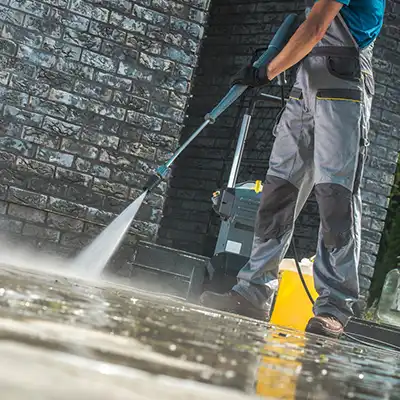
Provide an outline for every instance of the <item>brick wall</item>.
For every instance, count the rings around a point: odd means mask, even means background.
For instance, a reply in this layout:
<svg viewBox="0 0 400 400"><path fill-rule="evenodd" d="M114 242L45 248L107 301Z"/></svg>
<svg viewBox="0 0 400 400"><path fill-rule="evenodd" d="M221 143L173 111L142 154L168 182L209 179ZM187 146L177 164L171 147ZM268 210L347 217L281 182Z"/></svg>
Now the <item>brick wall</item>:
<svg viewBox="0 0 400 400"><path fill-rule="evenodd" d="M384 28L375 48L376 95L373 108L370 137L371 143L363 184L364 216L363 220L362 261L360 267L360 277L364 295L369 288L386 214L387 200L393 180L400 143L400 84L400 2L388 0ZM230 109L182 155L175 167L159 235L159 242L210 256L213 252L219 225L218 220L210 209L210 197L213 190L226 182L232 153L226 150L231 147L230 139L235 133L235 118L240 111L239 104ZM270 1L214 0L211 7L209 25L200 58L200 62L193 90L194 97L189 104L189 118L186 123L183 136L188 134L201 123L203 117L226 92L231 74L250 60L250 56L255 49L266 45L286 14L290 12L302 13L303 2L286 1L276 2ZM241 178L263 179L267 165L272 142L271 130L280 107L265 103L257 110L249 133L254 137L248 141ZM312 197L304 208L296 227L296 242L301 254L309 256L314 253L319 222L316 200ZM270 88L270 94L279 94L279 88ZM222 162L229 152L226 165Z"/></svg>
<svg viewBox="0 0 400 400"><path fill-rule="evenodd" d="M23 237L34 246L70 254L82 246L141 192L142 186L153 167L163 162L176 147L183 121L193 73L202 36L209 0L42 0L0 0L0 230L12 239ZM132 232L143 238L155 239L167 189L165 184L148 198L132 228ZM136 235L127 239L128 244L135 241Z"/></svg>

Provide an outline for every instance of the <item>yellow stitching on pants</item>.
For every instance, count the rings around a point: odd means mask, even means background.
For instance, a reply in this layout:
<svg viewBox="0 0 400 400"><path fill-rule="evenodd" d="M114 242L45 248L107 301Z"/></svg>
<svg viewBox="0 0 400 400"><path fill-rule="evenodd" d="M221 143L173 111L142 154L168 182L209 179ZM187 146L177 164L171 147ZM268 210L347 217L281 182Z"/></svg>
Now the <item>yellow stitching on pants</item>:
<svg viewBox="0 0 400 400"><path fill-rule="evenodd" d="M338 101L336 100L343 101L347 101L359 103L362 101L360 100L351 99L341 98L334 98L322 97L318 97L317 95L317 99L320 100L327 100Z"/></svg>

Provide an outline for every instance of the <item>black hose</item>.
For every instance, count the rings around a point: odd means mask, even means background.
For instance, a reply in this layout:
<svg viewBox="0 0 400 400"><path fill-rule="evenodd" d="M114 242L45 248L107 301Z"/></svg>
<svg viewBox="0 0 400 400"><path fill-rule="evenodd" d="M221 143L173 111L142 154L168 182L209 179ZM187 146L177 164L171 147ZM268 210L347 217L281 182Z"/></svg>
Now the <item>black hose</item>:
<svg viewBox="0 0 400 400"><path fill-rule="evenodd" d="M400 352L400 347L386 342L371 338L365 336L360 334L350 334L343 331L342 335L347 338L357 343L374 348L380 350L386 350L384 351L390 350ZM313 306L315 302L310 292L306 283L298 260L299 260L298 256L297 249L294 242L294 238L292 238L291 243L293 249L296 267L301 281L305 291ZM382 346L377 345L358 338L359 337L366 338L370 341L377 343L382 344Z"/></svg>

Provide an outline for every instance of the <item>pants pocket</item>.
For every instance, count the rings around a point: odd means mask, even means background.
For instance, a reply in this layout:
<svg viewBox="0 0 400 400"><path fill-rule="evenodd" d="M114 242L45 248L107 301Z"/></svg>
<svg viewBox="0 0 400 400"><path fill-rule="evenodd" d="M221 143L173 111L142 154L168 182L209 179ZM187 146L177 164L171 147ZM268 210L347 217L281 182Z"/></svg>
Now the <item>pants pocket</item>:
<svg viewBox="0 0 400 400"><path fill-rule="evenodd" d="M340 79L350 81L355 81L360 80L361 75L360 62L358 58L352 57L328 56L326 60L328 70L330 74Z"/></svg>
<svg viewBox="0 0 400 400"><path fill-rule="evenodd" d="M275 120L274 129L273 127L272 133L274 137L277 137L280 130L282 116L287 108L289 108L293 107L293 103L296 103L296 106L300 105L301 102L302 104L303 98L302 89L297 88L293 87L291 91L289 96L289 100L286 106L281 109L278 114Z"/></svg>
<svg viewBox="0 0 400 400"><path fill-rule="evenodd" d="M314 152L315 174L315 183L329 183L341 185L351 191L353 190L361 142L362 112L362 91L355 89L326 89L317 91L316 113L315 122L315 147Z"/></svg>

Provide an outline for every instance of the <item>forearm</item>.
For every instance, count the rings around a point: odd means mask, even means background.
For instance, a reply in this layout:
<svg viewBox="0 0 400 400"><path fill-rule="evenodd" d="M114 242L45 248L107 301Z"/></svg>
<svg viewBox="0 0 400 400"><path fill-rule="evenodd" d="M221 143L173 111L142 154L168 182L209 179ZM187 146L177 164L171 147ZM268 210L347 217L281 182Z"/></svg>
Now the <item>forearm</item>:
<svg viewBox="0 0 400 400"><path fill-rule="evenodd" d="M288 43L275 59L272 60L268 67L267 75L270 80L274 78L300 61L311 52L314 47L321 39L321 35L315 27L310 27L307 19L297 30Z"/></svg>
<svg viewBox="0 0 400 400"><path fill-rule="evenodd" d="M343 5L339 0L318 0L314 5L306 21L300 26L284 48L275 59L272 60L268 67L267 74L270 80L294 65L300 61L311 52L314 47L324 36L330 24L339 12Z"/></svg>

